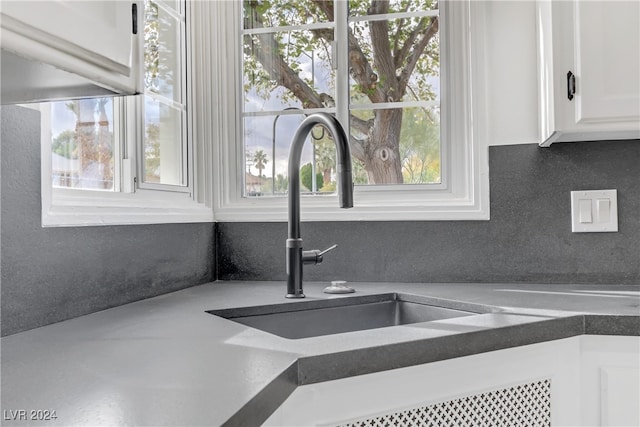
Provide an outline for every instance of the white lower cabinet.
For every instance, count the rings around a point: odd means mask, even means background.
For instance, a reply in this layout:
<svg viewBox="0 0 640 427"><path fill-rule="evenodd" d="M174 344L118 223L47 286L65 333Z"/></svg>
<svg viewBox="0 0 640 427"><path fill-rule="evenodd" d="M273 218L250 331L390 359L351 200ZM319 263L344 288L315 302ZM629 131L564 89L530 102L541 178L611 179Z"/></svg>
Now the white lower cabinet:
<svg viewBox="0 0 640 427"><path fill-rule="evenodd" d="M585 336L581 341L581 425L622 426L640 426L640 337Z"/></svg>
<svg viewBox="0 0 640 427"><path fill-rule="evenodd" d="M299 387L263 425L270 426L329 426L338 425L361 426L382 426L501 425L518 426L553 425L557 426L640 425L639 365L640 351L640 337L581 336L566 339L503 350Z"/></svg>

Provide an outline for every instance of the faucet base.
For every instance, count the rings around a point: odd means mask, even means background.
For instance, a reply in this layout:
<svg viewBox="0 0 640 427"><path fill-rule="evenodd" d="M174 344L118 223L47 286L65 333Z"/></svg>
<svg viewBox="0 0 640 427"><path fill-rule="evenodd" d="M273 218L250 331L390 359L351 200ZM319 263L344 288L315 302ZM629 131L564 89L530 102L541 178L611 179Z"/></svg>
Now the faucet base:
<svg viewBox="0 0 640 427"><path fill-rule="evenodd" d="M288 293L287 295L286 293L286 298L294 298L298 299L301 298L305 298L305 295L302 293L296 294Z"/></svg>

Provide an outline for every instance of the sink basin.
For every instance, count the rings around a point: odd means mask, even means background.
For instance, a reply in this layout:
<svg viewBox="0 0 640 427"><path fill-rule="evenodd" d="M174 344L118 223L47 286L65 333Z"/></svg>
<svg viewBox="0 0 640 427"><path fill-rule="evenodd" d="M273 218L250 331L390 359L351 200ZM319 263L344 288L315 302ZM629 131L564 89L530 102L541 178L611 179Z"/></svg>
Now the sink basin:
<svg viewBox="0 0 640 427"><path fill-rule="evenodd" d="M322 300L310 300L301 302L208 311L208 313L218 316L270 333L289 339L296 339L417 323L473 315L489 311L479 306L470 311L443 307L440 300L437 304L433 299L402 294L390 293L392 294L372 295Z"/></svg>

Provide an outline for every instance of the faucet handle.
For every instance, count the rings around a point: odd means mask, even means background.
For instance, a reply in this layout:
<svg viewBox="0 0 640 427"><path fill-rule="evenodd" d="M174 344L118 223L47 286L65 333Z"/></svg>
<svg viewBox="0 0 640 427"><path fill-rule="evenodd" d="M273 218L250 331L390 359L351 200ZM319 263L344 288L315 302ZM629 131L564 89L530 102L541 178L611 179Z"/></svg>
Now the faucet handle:
<svg viewBox="0 0 640 427"><path fill-rule="evenodd" d="M320 252L319 253L318 255L321 256L335 249L339 245L335 244Z"/></svg>
<svg viewBox="0 0 640 427"><path fill-rule="evenodd" d="M323 260L323 255L336 248L339 245L335 244L334 245L322 251L316 249L307 251L303 251L302 256L302 260L304 264L320 264Z"/></svg>

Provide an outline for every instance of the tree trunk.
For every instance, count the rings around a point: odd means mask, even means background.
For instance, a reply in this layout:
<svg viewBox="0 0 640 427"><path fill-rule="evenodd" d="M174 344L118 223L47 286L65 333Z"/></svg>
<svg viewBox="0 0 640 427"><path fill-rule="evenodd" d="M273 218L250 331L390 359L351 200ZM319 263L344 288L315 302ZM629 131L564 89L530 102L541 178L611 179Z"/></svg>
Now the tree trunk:
<svg viewBox="0 0 640 427"><path fill-rule="evenodd" d="M323 172L323 185L326 185L331 182L331 169L324 169Z"/></svg>
<svg viewBox="0 0 640 427"><path fill-rule="evenodd" d="M388 109L386 110L377 110L376 113L374 123L365 152L365 169L367 172L370 183L377 184L403 184L402 167L401 158L399 149L400 135L402 120L402 109Z"/></svg>

